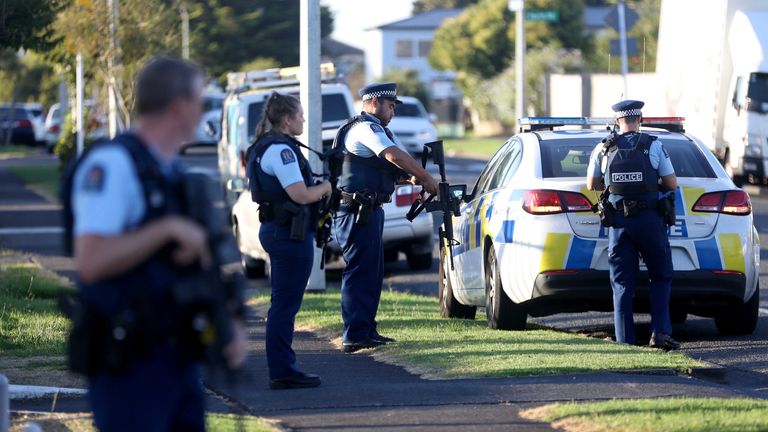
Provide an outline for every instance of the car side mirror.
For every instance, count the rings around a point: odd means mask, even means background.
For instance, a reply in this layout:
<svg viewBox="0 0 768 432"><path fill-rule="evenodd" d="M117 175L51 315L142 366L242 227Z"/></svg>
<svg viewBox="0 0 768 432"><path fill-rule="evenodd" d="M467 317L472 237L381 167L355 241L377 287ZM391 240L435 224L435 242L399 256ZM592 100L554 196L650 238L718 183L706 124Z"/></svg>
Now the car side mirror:
<svg viewBox="0 0 768 432"><path fill-rule="evenodd" d="M213 137L217 134L216 133L215 124L211 121L209 120L205 122L205 132L208 136Z"/></svg>
<svg viewBox="0 0 768 432"><path fill-rule="evenodd" d="M241 193L245 191L247 187L247 179L240 177L235 177L227 181L227 190L236 193Z"/></svg>
<svg viewBox="0 0 768 432"><path fill-rule="evenodd" d="M437 115L433 113L429 113L428 117L429 117L430 122L435 123L438 121L438 117Z"/></svg>

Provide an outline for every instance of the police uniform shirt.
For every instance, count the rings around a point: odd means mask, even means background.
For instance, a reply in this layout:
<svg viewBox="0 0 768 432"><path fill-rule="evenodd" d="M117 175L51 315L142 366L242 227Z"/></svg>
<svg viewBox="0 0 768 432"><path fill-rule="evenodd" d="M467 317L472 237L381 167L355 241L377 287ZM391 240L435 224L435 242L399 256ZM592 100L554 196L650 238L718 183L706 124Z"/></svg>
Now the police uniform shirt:
<svg viewBox="0 0 768 432"><path fill-rule="evenodd" d="M657 172L660 177L676 174L668 154L661 141L657 139L653 141L649 149L649 157L651 165ZM602 170L602 152L603 144L599 143L592 152L587 172L590 177L599 178L604 174ZM610 186L610 181L606 179L605 184Z"/></svg>
<svg viewBox="0 0 768 432"><path fill-rule="evenodd" d="M371 115L367 115L369 121L359 123L351 128L347 134L345 141L345 146L348 152L361 157L367 157L378 156L389 147L396 146L405 152L405 149L396 138L393 140L388 137L379 119Z"/></svg>
<svg viewBox="0 0 768 432"><path fill-rule="evenodd" d="M120 146L114 145L95 149L88 154L75 174L73 186L72 203L74 218L74 235L116 236L125 233L140 223L146 212L146 204L136 168L128 151Z"/></svg>
<svg viewBox="0 0 768 432"><path fill-rule="evenodd" d="M298 163L297 155L288 145L282 144L272 144L264 153L261 159L260 165L262 170L267 174L276 177L284 189L296 183L305 182Z"/></svg>

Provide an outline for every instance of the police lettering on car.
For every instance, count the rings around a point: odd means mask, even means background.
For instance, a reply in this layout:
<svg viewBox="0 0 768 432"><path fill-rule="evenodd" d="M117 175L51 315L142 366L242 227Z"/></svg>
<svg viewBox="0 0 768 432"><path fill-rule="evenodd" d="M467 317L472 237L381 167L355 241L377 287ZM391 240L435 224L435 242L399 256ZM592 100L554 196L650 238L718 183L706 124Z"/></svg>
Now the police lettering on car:
<svg viewBox="0 0 768 432"><path fill-rule="evenodd" d="M607 190L608 198L602 208L602 221L608 227L610 276L613 293L615 332L617 342L631 344L636 343L633 313L633 298L639 274L638 253L642 258L648 269L653 334L649 346L670 350L679 348L679 343L670 336L672 332L669 305L673 272L672 260L666 225L674 225L674 205L668 205L674 197L677 181L671 161L661 142L654 137L640 132L643 102L626 100L613 105L617 123L621 130L621 135L613 133L594 149L587 173L587 184L590 190Z"/></svg>
<svg viewBox="0 0 768 432"><path fill-rule="evenodd" d="M341 247L346 266L342 281L343 350L348 353L394 341L378 333L375 320L383 283L384 252L382 239L384 219L383 204L390 201L397 183L403 181L419 183L431 194L437 193L437 182L399 144L387 126L393 117L395 104L399 102L397 98L397 87L395 83L369 84L360 90L364 110L361 114L350 119L339 129L333 147L343 151L343 160L337 185L341 192L341 204L333 219L335 238Z"/></svg>
<svg viewBox="0 0 768 432"><path fill-rule="evenodd" d="M217 260L208 242L209 232L190 215L184 192L187 174L175 159L177 152L191 137L200 117L203 76L198 68L183 61L167 58L155 58L138 73L135 86L137 119L134 130L97 145L78 162L73 174L66 176L62 193L68 243L73 245L81 313L75 315L69 346L69 364L71 369L86 376L89 383L89 397L96 427L102 431L171 430L205 431L204 400L200 367L202 348L195 339L188 307L178 299L178 290L185 291L184 278L216 267ZM230 367L236 367L244 361L246 344L244 328L234 308L221 327L222 332L231 330L217 355L227 358ZM234 303L237 298L227 298L226 303Z"/></svg>
<svg viewBox="0 0 768 432"><path fill-rule="evenodd" d="M256 131L256 139L247 152L247 173L252 200L259 204L259 219L261 223L259 238L264 249L270 257L271 306L268 313L266 329L266 345L271 389L280 389L314 387L321 384L320 376L301 372L296 365L296 356L291 347L294 329L295 317L299 310L314 261L313 235L316 228L313 208L322 198L331 194L331 185L327 180L313 187L313 175L307 160L301 152L302 144L294 138L303 133L304 117L300 102L293 96L274 93L268 98Z"/></svg>

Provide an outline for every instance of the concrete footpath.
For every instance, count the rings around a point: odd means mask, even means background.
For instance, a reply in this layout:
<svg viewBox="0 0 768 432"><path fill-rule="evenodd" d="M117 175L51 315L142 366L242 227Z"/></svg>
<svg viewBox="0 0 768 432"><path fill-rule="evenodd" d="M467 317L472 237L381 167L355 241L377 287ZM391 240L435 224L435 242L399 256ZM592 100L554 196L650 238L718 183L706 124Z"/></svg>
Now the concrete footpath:
<svg viewBox="0 0 768 432"><path fill-rule="evenodd" d="M209 408L217 412L247 413L279 420L287 430L315 430L472 431L476 430L537 431L551 430L549 425L521 419L518 415L519 410L551 402L680 396L717 397L756 396L725 385L669 373L609 373L497 379L424 380L400 367L377 362L368 351L351 355L341 353L329 341L307 332L297 332L294 345L301 369L323 376L323 386L313 389L269 391L264 345L265 319L253 315L248 322L251 354L243 371L232 380L212 375L207 380ZM15 228L19 231L0 231L0 246L32 254L44 266L65 276L72 276L72 262L61 254L60 235L29 229L59 226L58 207L28 189L5 169L9 161L0 162L0 228ZM51 398L12 400L11 410L74 412L88 410L84 397Z"/></svg>

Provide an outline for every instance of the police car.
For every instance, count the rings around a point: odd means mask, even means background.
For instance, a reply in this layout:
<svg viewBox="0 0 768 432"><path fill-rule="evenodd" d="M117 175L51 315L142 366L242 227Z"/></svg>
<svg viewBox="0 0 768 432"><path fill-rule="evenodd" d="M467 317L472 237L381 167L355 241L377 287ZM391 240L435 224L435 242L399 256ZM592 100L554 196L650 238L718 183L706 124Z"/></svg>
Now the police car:
<svg viewBox="0 0 768 432"><path fill-rule="evenodd" d="M543 316L567 312L612 311L612 298L609 277L607 232L591 209L597 198L596 193L587 190L585 178L591 152L607 133L605 129L585 129L613 123L614 119L582 118L525 118L520 120L524 131L505 142L485 167L471 192L465 196L460 216L454 221L454 235L459 244L454 249L453 266L443 247L440 258L440 307L442 317L474 319L478 307L484 307L490 328L517 330L525 329L527 316ZM755 329L759 308L758 276L760 245L748 195L735 186L715 157L702 142L683 131L683 118L645 118L643 132L660 138L671 157L678 179L675 202L677 221L668 231L675 271L671 299L672 322L683 323L688 313L713 318L720 334L750 334ZM643 272L637 287L635 311L649 311L647 278Z"/></svg>

